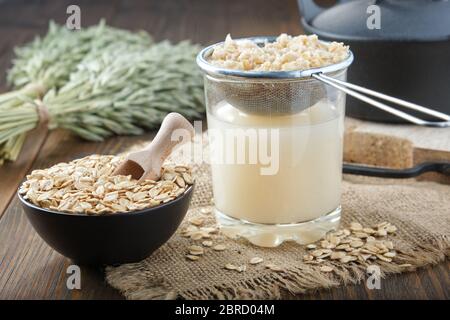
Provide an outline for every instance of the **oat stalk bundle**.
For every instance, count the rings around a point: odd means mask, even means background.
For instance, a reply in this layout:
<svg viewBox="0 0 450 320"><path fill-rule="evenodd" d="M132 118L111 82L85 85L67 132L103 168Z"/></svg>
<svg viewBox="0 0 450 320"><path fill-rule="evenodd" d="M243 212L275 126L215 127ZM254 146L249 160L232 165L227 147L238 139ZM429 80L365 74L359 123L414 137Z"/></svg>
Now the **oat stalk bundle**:
<svg viewBox="0 0 450 320"><path fill-rule="evenodd" d="M48 128L66 128L85 139L98 142L114 134L126 135L142 133L146 129L151 129L157 127L168 112L176 111L190 118L199 117L204 110L202 78L195 64L195 56L199 48L185 41L174 45L167 42L153 43L146 33L133 33L100 25L96 27L107 31L103 40L104 32L92 29L95 35L88 49L75 49L76 57L65 67L61 59L52 64L39 60L39 72L27 70L25 66L13 68L9 75L10 82L17 86L33 87L38 84L39 88L46 87L45 94L41 97L37 94L18 94L2 104L0 99L0 117L0 162L2 157L14 160L19 152L28 131L36 127L42 119L42 109L48 120ZM25 61L32 59L33 43L25 50L18 56ZM65 45L65 51L69 51L71 46ZM64 66L68 72L59 72ZM67 31L60 31L60 36ZM78 33L73 31L70 35Z"/></svg>
<svg viewBox="0 0 450 320"><path fill-rule="evenodd" d="M51 20L47 34L43 37L37 37L31 42L22 47L15 48L14 52L15 56L12 67L8 72L7 79L9 84L15 88L23 88L28 85L39 85L45 88L59 88L65 84L69 78L71 72L75 70L79 62L84 59L86 54L93 51L102 50L106 46L113 43L121 43L146 45L150 45L152 41L151 37L145 32L132 32L107 26L102 19L99 24L76 31L71 31L62 25L58 25Z"/></svg>

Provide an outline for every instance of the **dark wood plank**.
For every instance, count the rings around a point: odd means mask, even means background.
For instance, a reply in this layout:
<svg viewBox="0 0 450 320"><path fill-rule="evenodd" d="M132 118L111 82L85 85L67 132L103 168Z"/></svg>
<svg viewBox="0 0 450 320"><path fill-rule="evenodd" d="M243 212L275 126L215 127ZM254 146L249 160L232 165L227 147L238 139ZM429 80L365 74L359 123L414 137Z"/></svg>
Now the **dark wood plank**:
<svg viewBox="0 0 450 320"><path fill-rule="evenodd" d="M0 188L2 191L0 194L0 218L10 202L11 199L14 195L18 186L30 168L47 136L47 129L41 127L33 130L28 134L22 150L18 158L15 162L8 162L1 166L0 167Z"/></svg>
<svg viewBox="0 0 450 320"><path fill-rule="evenodd" d="M363 283L355 285L343 286L336 288L319 290L314 292L311 292L296 298L308 300L324 299L328 300L337 299L365 299L377 300L384 299L396 299L400 300L413 299L433 299L448 300L450 284L449 275L450 264L448 261L434 266L429 266L419 269L415 272L390 275L386 278L381 280L381 288L370 290Z"/></svg>
<svg viewBox="0 0 450 320"><path fill-rule="evenodd" d="M116 3L116 17L111 21L113 25L126 28L141 28L148 31L158 40L168 39L175 41L190 39L194 42L205 44L222 41L228 32L234 37L239 37L261 35L277 35L283 32L294 34L301 33L300 18L295 0L283 1L268 0L270 1L249 0L245 1L237 0L220 1L200 0L195 1L182 0L178 1L126 1Z"/></svg>
<svg viewBox="0 0 450 320"><path fill-rule="evenodd" d="M119 27L148 30L157 40L168 39L175 41L187 39L204 44L222 40L229 31L234 37L253 35L276 35L282 32L294 34L301 33L297 8L295 0L253 0L243 1L239 0L217 1L204 0L154 1L139 0L133 1L108 0L90 1L52 1L48 0L34 1L17 0L0 3L0 70L3 74L9 63L12 47L18 43L31 39L34 34L45 32L49 18L62 23L66 20L65 8L72 3L80 5L82 12L82 26L96 23L103 16L111 24ZM0 244L0 299L122 299L121 295L105 283L102 269L82 267L82 289L71 291L66 288L66 271L71 262L48 247L33 230L22 211L16 198L11 199L19 182L30 168L44 168L61 161L66 161L94 153L117 153L128 145L141 140L151 138L151 133L141 137L120 137L111 139L103 143L86 143L62 131L55 131L50 134L41 149L29 139L30 146L17 163L0 168L0 217ZM369 290L362 284L317 291L294 297L286 295L285 298L306 299L449 299L449 263L445 262L410 273L391 276L382 281L382 290ZM2 209L9 204L7 211Z"/></svg>

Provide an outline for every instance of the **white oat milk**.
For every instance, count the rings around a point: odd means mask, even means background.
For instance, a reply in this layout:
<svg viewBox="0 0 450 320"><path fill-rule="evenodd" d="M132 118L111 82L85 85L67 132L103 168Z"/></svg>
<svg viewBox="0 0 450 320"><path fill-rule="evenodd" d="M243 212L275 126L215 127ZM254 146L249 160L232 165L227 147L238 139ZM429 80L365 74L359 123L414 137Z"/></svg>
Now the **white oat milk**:
<svg viewBox="0 0 450 320"><path fill-rule="evenodd" d="M262 224L287 224L309 221L331 212L340 206L340 189L342 165L343 116L330 104L322 102L304 112L288 116L268 117L246 114L229 104L225 103L213 106L208 114L208 127L211 131L218 130L226 134L232 134L234 130L244 129L246 134L244 144L229 146L217 139L211 139L211 149L217 154L222 150L224 155L228 149L234 148L235 152L234 160L227 163L225 158L212 160L212 176L215 205L219 211L234 218ZM263 163L259 157L257 163L249 163L250 153L259 152L261 148L274 151ZM277 141L259 141L258 130L269 133L271 129L279 134L272 135ZM246 161L237 164L238 149L244 153ZM256 139L250 140L251 133L255 133ZM278 144L278 148L271 148L270 144ZM268 144L266 149L261 143ZM266 168L266 173L261 169Z"/></svg>

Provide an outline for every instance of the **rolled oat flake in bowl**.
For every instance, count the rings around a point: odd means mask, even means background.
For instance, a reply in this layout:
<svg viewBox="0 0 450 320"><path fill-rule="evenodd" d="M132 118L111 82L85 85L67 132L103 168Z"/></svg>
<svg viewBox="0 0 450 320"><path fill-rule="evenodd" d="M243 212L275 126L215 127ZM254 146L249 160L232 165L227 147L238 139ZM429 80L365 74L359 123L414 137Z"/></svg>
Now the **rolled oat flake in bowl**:
<svg viewBox="0 0 450 320"><path fill-rule="evenodd" d="M110 214L121 212L129 212L154 207L173 200L185 192L187 187L193 183L190 168L186 166L168 165L164 167L160 181L146 180L139 182L130 176L113 176L112 173L122 160L119 156L107 155L92 155L66 163L60 163L47 169L41 169L32 171L20 188L19 193L26 200L39 207L55 211L68 213L93 215Z"/></svg>

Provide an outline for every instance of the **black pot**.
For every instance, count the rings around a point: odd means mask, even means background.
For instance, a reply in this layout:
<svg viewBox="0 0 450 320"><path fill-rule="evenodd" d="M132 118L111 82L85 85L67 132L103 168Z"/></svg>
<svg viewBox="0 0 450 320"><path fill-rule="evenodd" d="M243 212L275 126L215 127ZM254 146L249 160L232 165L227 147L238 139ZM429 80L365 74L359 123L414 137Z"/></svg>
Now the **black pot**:
<svg viewBox="0 0 450 320"><path fill-rule="evenodd" d="M33 227L45 242L58 252L80 264L97 265L137 262L147 257L166 242L173 235L185 216L188 209L194 186L190 186L183 195L172 201L156 207L134 212L95 216L89 215L78 215L52 211L38 207L24 200L20 194L18 195L27 216Z"/></svg>
<svg viewBox="0 0 450 320"><path fill-rule="evenodd" d="M298 0L303 17L301 21L306 32L316 34L322 39L330 41L341 41L349 45L355 56L354 62L348 71L348 81L353 83L433 109L450 114L450 1L408 0L393 0L375 1L371 0L355 1L338 1L338 4L328 9L321 8L314 4L313 0ZM405 122L403 120L348 96L347 115L362 119L386 122ZM381 29L368 29L366 20L374 12L368 7L375 4L379 8ZM411 113L428 120L437 119L407 110Z"/></svg>

